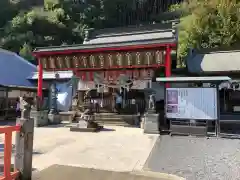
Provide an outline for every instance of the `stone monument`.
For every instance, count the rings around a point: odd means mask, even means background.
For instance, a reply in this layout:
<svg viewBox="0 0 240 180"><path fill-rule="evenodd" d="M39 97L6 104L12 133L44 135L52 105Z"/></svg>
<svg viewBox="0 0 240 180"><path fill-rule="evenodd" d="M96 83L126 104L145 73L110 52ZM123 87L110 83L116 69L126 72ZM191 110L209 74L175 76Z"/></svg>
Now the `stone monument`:
<svg viewBox="0 0 240 180"><path fill-rule="evenodd" d="M148 107L145 115L144 124L144 133L153 134L158 134L159 132L159 128L157 127L159 127L158 123L159 119L159 114L156 113L156 107L155 102L156 104L155 95L154 93L153 93L148 96Z"/></svg>
<svg viewBox="0 0 240 180"><path fill-rule="evenodd" d="M45 107L42 107L40 102L38 98L39 97L34 97L32 102L31 107L30 117L34 119L34 126L37 127L44 126L48 125L48 111L43 108Z"/></svg>
<svg viewBox="0 0 240 180"><path fill-rule="evenodd" d="M83 106L81 107L85 109L84 110L81 114L81 116L78 122L75 126L70 127L70 131L85 132L96 132L102 129L104 127L97 125L99 124L95 122L93 108L94 110L94 104L90 102L86 104L81 105Z"/></svg>

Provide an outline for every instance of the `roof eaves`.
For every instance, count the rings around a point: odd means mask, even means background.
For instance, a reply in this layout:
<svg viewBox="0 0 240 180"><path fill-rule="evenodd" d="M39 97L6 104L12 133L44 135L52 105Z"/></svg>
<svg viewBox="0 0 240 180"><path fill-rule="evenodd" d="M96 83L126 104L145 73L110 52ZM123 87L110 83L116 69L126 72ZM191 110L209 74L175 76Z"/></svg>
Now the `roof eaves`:
<svg viewBox="0 0 240 180"><path fill-rule="evenodd" d="M42 52L51 52L69 50L80 50L89 49L89 50L98 48L117 47L127 46L138 45L158 44L161 43L161 44L170 43L177 43L177 41L175 37L171 37L173 38L165 38L150 40L133 41L116 43L115 42L111 43L92 44L82 44L66 46L58 46L42 47L38 47L32 52L36 54Z"/></svg>

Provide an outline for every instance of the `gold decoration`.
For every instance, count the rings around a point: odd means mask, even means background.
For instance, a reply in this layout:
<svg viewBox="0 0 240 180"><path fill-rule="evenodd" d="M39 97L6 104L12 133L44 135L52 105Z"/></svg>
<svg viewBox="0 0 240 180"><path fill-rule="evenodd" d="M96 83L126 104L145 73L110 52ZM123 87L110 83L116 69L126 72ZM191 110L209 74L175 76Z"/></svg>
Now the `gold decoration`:
<svg viewBox="0 0 240 180"><path fill-rule="evenodd" d="M118 66L122 66L122 54L118 53L117 54L117 64Z"/></svg>
<svg viewBox="0 0 240 180"><path fill-rule="evenodd" d="M95 68L95 64L96 66L95 61L95 57L92 55L90 55L90 62L92 67Z"/></svg>
<svg viewBox="0 0 240 180"><path fill-rule="evenodd" d="M74 56L73 55L73 60L74 64L76 67L77 69L79 66L79 62L78 57Z"/></svg>
<svg viewBox="0 0 240 180"><path fill-rule="evenodd" d="M88 67L87 66L87 57L86 56L82 56L82 60L84 68Z"/></svg>
<svg viewBox="0 0 240 180"><path fill-rule="evenodd" d="M71 68L71 58L69 56L65 58L65 64L67 68Z"/></svg>
<svg viewBox="0 0 240 180"><path fill-rule="evenodd" d="M126 55L128 66L132 65L132 57L130 53L126 53Z"/></svg>
<svg viewBox="0 0 240 180"><path fill-rule="evenodd" d="M57 57L57 61L56 66L57 64L59 68L62 68L62 61L60 57Z"/></svg>
<svg viewBox="0 0 240 180"><path fill-rule="evenodd" d="M103 55L99 55L100 63L100 67L103 68L104 68L104 56Z"/></svg>
<svg viewBox="0 0 240 180"><path fill-rule="evenodd" d="M108 57L109 67L113 66L113 62L112 55L110 54L108 54Z"/></svg>
<svg viewBox="0 0 240 180"><path fill-rule="evenodd" d="M137 65L141 65L141 58L140 60L141 56L140 58L141 55L138 51L136 54L136 59Z"/></svg>
<svg viewBox="0 0 240 180"><path fill-rule="evenodd" d="M156 51L155 55L156 53L156 63L158 64L162 64L163 62L163 55L162 51Z"/></svg>
<svg viewBox="0 0 240 180"><path fill-rule="evenodd" d="M44 69L45 69L49 68L47 66L47 58L41 58L40 61L41 62Z"/></svg>
<svg viewBox="0 0 240 180"><path fill-rule="evenodd" d="M146 52L146 57L147 65L150 65L151 63L151 52Z"/></svg>
<svg viewBox="0 0 240 180"><path fill-rule="evenodd" d="M49 64L51 69L55 69L56 68L55 63L55 59L54 58L50 56L49 59Z"/></svg>

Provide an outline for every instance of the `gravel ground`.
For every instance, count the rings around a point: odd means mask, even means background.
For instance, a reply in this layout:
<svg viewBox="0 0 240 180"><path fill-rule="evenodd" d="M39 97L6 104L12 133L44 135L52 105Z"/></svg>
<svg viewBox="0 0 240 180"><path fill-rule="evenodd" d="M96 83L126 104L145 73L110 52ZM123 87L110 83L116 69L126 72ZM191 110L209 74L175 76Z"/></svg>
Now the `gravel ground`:
<svg viewBox="0 0 240 180"><path fill-rule="evenodd" d="M184 177L188 180L240 180L240 140L234 139L209 138L189 137L185 137L177 136L173 137L167 136L161 136L156 143L145 165L144 169L153 171L157 172L161 172L173 174L178 175Z"/></svg>

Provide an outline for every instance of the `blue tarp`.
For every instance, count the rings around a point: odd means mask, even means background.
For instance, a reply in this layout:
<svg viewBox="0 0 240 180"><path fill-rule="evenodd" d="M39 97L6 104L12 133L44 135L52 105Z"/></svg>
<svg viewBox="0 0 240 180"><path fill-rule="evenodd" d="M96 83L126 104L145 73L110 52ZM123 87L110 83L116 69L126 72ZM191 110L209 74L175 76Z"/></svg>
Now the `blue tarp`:
<svg viewBox="0 0 240 180"><path fill-rule="evenodd" d="M27 78L30 74L36 71L37 71L37 67L21 57L16 54L6 50L0 49L0 84L6 86L12 85L13 86L19 86L34 87L34 86Z"/></svg>

